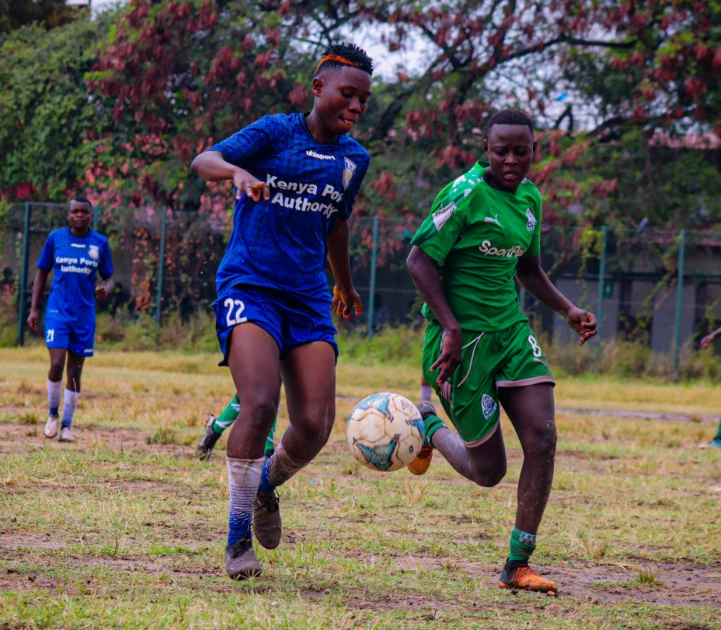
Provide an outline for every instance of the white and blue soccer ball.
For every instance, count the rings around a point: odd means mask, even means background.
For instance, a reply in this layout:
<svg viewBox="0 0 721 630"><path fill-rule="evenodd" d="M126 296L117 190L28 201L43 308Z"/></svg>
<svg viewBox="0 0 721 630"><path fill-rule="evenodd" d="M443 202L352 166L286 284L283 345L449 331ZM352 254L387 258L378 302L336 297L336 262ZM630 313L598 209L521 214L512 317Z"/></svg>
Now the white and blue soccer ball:
<svg viewBox="0 0 721 630"><path fill-rule="evenodd" d="M423 444L425 431L421 415L417 408L410 400L396 393L383 392L374 394L360 401L351 412L348 418L346 435L349 448L354 457L362 464L376 471L394 471L408 465L415 459Z"/></svg>

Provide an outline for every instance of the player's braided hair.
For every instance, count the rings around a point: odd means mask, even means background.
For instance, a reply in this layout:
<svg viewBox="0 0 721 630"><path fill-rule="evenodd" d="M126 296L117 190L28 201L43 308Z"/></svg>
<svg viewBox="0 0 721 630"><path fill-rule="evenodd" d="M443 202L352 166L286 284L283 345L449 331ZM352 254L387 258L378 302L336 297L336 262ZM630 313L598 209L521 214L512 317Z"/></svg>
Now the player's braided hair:
<svg viewBox="0 0 721 630"><path fill-rule="evenodd" d="M91 202L87 197L78 195L74 196L71 202L77 202L86 204L92 208L94 206Z"/></svg>
<svg viewBox="0 0 721 630"><path fill-rule="evenodd" d="M373 61L364 50L351 43L342 42L338 44L332 44L325 49L316 68L315 75L317 76L321 68L338 68L344 66L350 66L358 68L372 75L373 71Z"/></svg>
<svg viewBox="0 0 721 630"><path fill-rule="evenodd" d="M528 126L533 135L534 130L533 123L530 117L522 111L514 109L506 109L498 112L489 119L486 126L486 138L490 133L491 127L498 124L521 125Z"/></svg>

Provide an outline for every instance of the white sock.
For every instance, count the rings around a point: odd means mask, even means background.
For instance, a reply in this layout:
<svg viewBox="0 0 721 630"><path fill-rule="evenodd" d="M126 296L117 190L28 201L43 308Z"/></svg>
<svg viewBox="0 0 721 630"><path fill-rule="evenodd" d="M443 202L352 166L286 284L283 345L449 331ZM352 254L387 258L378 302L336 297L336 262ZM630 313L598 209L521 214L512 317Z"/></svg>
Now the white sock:
<svg viewBox="0 0 721 630"><path fill-rule="evenodd" d="M421 401L431 401L432 389L430 385L421 385L420 389Z"/></svg>
<svg viewBox="0 0 721 630"><path fill-rule="evenodd" d="M273 488L282 485L303 468L308 465L311 461L304 461L291 456L285 449L281 440L281 443L268 461L265 468L267 481Z"/></svg>
<svg viewBox="0 0 721 630"><path fill-rule="evenodd" d="M227 457L227 464L230 494L229 517L229 527L228 544L230 545L246 537L250 532L255 500L265 458L251 459L237 459Z"/></svg>
<svg viewBox="0 0 721 630"><path fill-rule="evenodd" d="M48 379L47 384L48 406L52 415L58 415L58 410L60 405L63 386L62 380L57 382L54 382Z"/></svg>
<svg viewBox="0 0 721 630"><path fill-rule="evenodd" d="M75 392L66 388L65 390L62 423L62 428L68 428L71 426L74 414L78 404L80 392Z"/></svg>

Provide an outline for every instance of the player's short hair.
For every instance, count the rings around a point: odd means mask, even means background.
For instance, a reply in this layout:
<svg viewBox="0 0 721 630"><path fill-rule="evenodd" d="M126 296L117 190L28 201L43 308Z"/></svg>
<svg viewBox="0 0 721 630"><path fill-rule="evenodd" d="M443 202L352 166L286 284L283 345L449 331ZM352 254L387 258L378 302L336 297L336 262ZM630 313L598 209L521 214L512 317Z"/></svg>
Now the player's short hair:
<svg viewBox="0 0 721 630"><path fill-rule="evenodd" d="M486 138L489 137L492 126L499 124L518 125L523 125L529 127L533 136L534 130L533 123L531 119L527 114L520 110L512 109L506 109L498 112L489 119L486 126Z"/></svg>
<svg viewBox="0 0 721 630"><path fill-rule="evenodd" d="M77 202L87 204L91 209L93 208L93 204L92 203L87 197L77 195L79 196L74 196L70 203Z"/></svg>
<svg viewBox="0 0 721 630"><path fill-rule="evenodd" d="M338 44L332 44L325 49L316 68L314 76L317 76L321 69L334 68L339 68L345 66L357 67L372 76L373 70L373 61L364 50L351 43L342 42Z"/></svg>

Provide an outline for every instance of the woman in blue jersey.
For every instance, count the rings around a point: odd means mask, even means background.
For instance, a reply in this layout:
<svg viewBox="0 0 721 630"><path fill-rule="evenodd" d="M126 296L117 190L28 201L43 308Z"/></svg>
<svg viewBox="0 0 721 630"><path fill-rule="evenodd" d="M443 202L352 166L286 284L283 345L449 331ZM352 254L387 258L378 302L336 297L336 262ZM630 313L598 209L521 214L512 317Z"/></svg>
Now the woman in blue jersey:
<svg viewBox="0 0 721 630"><path fill-rule="evenodd" d="M54 438L58 431L63 372L67 361L67 377L59 441L74 441L70 429L80 392L82 370L85 358L93 355L96 318L95 311L95 299L106 297L111 290L113 269L110 247L106 237L90 229L93 205L84 197L77 197L71 202L68 213L69 227L58 229L49 234L41 253L33 286L31 308L27 322L32 331L38 332L39 313L38 308L50 271L55 271L45 315L45 336L51 363L47 379L49 413L44 433L47 438ZM103 280L96 287L95 283L98 272Z"/></svg>
<svg viewBox="0 0 721 630"><path fill-rule="evenodd" d="M313 460L328 440L335 418L335 369L337 348L331 310L345 317L361 313L361 302L351 280L347 220L369 163L369 153L347 134L365 111L371 92L372 61L365 52L350 44L329 46L320 60L311 86L315 104L309 114L267 115L194 159L191 169L207 181L233 180L236 191L234 229L216 278L218 298L215 304L218 337L225 363L229 365L240 402L240 413L228 437L227 460L230 491L229 535L225 555L226 572L232 579L243 579L261 573L252 545L251 528L261 546L275 548L281 539L281 523L276 489ZM265 462L262 451L278 405L282 377L290 422L275 453ZM331 300L324 270L327 257L337 283Z"/></svg>

